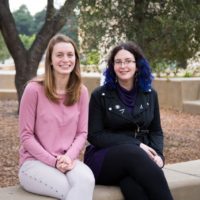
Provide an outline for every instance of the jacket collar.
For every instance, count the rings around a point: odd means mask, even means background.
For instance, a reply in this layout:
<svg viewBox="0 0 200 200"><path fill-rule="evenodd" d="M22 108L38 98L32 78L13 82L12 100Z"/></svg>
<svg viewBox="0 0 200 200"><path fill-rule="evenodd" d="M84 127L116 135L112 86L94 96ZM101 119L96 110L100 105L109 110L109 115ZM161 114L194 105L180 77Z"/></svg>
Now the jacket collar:
<svg viewBox="0 0 200 200"><path fill-rule="evenodd" d="M116 90L112 89L108 89L110 90L105 90L102 92L102 96L105 96L105 98L112 99L112 101L110 101L108 109L112 112L113 112L118 115L127 117L128 116L131 114L125 107L119 99L118 95L117 94ZM149 93L151 93L151 90L147 91L149 92L144 92L140 90L139 91L137 94L136 100L133 112L132 113L131 118L134 117L143 112L150 106L149 97Z"/></svg>

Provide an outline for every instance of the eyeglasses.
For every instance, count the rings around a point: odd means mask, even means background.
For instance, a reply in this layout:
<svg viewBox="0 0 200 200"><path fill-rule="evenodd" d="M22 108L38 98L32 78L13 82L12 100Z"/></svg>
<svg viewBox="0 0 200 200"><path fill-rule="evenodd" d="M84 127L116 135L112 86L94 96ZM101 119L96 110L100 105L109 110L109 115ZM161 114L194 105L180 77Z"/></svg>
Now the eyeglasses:
<svg viewBox="0 0 200 200"><path fill-rule="evenodd" d="M114 64L117 66L122 66L122 64L126 65L127 66L133 64L131 63L136 63L136 61L134 60L126 60L123 62L120 60L116 60L115 62L114 60Z"/></svg>

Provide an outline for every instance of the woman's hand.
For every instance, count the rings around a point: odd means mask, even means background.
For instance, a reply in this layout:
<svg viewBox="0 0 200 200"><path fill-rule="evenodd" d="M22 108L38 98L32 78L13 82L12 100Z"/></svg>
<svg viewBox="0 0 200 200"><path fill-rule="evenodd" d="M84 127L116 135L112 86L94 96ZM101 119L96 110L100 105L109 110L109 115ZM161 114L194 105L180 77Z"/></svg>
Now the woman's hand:
<svg viewBox="0 0 200 200"><path fill-rule="evenodd" d="M164 164L162 159L161 158L156 152L154 149L148 146L143 143L140 143L140 148L142 148L148 155L160 168L163 167L163 163Z"/></svg>
<svg viewBox="0 0 200 200"><path fill-rule="evenodd" d="M154 158L157 154L155 150L148 146L143 143L140 143L140 148L142 148L148 155L153 161L154 159Z"/></svg>
<svg viewBox="0 0 200 200"><path fill-rule="evenodd" d="M75 162L71 160L71 158L69 156L65 155L59 155L61 156L57 156L57 159L56 168L60 171L64 173L65 173L70 170L73 169L73 168L75 164Z"/></svg>
<svg viewBox="0 0 200 200"><path fill-rule="evenodd" d="M154 161L161 169L163 167L164 163L162 159L159 155L157 155L154 157Z"/></svg>

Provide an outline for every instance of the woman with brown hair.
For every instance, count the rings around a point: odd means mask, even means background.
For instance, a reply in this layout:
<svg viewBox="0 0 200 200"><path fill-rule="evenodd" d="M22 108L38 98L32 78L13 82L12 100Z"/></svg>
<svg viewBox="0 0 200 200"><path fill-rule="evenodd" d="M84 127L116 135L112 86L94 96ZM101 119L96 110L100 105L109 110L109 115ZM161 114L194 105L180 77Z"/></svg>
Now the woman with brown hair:
<svg viewBox="0 0 200 200"><path fill-rule="evenodd" d="M38 194L53 197L64 200L77 200L81 199L88 200L92 200L94 185L94 178L90 169L82 162L77 159L85 143L87 137L88 115L88 92L86 87L81 83L79 55L76 47L73 41L68 37L64 35L58 34L51 39L47 48L45 64L45 74L41 77L37 77L29 82L24 91L20 105L19 120L20 142L20 164L19 177L20 183L25 190Z"/></svg>

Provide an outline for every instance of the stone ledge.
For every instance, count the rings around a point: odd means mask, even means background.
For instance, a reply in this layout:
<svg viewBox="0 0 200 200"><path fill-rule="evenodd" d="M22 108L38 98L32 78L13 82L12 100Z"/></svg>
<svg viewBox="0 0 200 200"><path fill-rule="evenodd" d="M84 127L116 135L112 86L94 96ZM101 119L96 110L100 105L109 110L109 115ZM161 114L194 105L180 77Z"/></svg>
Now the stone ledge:
<svg viewBox="0 0 200 200"><path fill-rule="evenodd" d="M17 94L15 89L0 89L0 100L17 100Z"/></svg>
<svg viewBox="0 0 200 200"><path fill-rule="evenodd" d="M166 165L164 168L164 172L168 181L170 189L175 200L199 200L200 194L200 160L191 161L180 163ZM0 199L5 200L39 200L37 199L44 200L56 200L53 198L40 196L26 192L19 186L5 187L7 188L0 188ZM95 188L93 200L124 200L120 190L118 187L97 185Z"/></svg>
<svg viewBox="0 0 200 200"><path fill-rule="evenodd" d="M194 114L200 114L200 100L194 100L192 101L183 101L183 111L186 112Z"/></svg>
<svg viewBox="0 0 200 200"><path fill-rule="evenodd" d="M55 198L47 197L42 196L29 193L25 191L18 185L17 186L13 186L4 188L0 188L0 199L5 200L55 200ZM95 187L94 196L93 200L124 200L120 190L118 187L108 186L101 186L99 185Z"/></svg>

